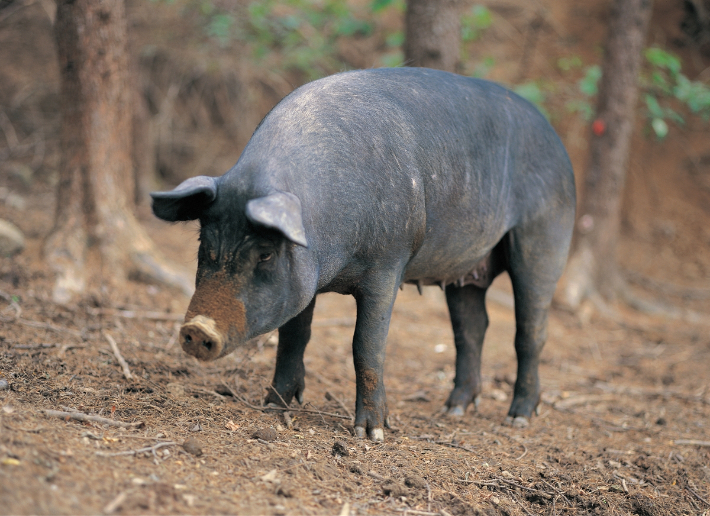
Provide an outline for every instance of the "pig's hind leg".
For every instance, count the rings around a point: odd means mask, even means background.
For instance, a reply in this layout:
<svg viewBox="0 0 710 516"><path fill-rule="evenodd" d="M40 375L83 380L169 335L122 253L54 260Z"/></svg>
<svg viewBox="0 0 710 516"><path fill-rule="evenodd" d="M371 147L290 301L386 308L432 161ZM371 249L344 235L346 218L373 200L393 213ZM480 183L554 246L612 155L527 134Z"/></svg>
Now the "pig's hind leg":
<svg viewBox="0 0 710 516"><path fill-rule="evenodd" d="M274 377L265 400L265 404L275 404L279 406L289 405L294 396L301 405L303 401L303 394L305 387L305 368L303 360L304 352L311 335L311 325L315 303L315 296L310 304L298 315L279 328L279 337Z"/></svg>
<svg viewBox="0 0 710 516"><path fill-rule="evenodd" d="M452 416L463 416L468 405L473 401L476 406L481 390L481 354L485 332L488 326L488 317L485 305L485 297L486 289L473 285L467 285L459 287L454 284L448 284L445 292L454 334L454 340L456 348L456 375L454 381L454 387L446 403L447 413Z"/></svg>
<svg viewBox="0 0 710 516"><path fill-rule="evenodd" d="M516 426L526 426L529 418L539 403L540 393L540 383L538 373L540 354L547 338L548 314L556 284L563 270L567 256L573 221L573 211L529 223L526 228L516 228L510 231L506 238L508 250L508 271L510 275L514 293L516 325L515 347L517 358L517 375L512 403L505 421Z"/></svg>

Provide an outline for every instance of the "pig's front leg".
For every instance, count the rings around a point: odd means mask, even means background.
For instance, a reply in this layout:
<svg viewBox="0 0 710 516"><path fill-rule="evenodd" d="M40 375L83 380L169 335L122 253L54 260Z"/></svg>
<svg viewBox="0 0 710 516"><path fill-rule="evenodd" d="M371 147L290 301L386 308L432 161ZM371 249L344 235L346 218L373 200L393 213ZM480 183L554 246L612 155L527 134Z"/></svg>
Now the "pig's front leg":
<svg viewBox="0 0 710 516"><path fill-rule="evenodd" d="M311 325L315 303L315 295L310 304L298 315L279 328L279 337L274 377L265 400L265 404L272 403L281 406L288 406L295 395L299 403L303 404L303 392L305 388L305 369L303 361L304 352L311 335Z"/></svg>
<svg viewBox="0 0 710 516"><path fill-rule="evenodd" d="M355 295L357 306L357 318L353 342L353 354L356 377L356 411L354 427L355 435L360 438L367 436L374 441L384 441L384 426L389 426L385 389L383 381L386 341L393 304L397 293L396 281L386 279L372 288L365 289Z"/></svg>

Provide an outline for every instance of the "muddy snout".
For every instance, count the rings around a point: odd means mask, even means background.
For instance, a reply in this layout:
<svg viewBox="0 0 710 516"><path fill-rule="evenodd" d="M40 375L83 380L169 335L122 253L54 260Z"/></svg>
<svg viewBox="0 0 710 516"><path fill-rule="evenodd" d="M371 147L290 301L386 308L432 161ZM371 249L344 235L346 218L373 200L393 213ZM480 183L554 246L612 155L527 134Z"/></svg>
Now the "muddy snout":
<svg viewBox="0 0 710 516"><path fill-rule="evenodd" d="M222 355L226 340L222 333L218 330L214 319L201 315L197 315L183 325L180 330L180 339L183 350L187 353L201 360L206 361L214 360Z"/></svg>

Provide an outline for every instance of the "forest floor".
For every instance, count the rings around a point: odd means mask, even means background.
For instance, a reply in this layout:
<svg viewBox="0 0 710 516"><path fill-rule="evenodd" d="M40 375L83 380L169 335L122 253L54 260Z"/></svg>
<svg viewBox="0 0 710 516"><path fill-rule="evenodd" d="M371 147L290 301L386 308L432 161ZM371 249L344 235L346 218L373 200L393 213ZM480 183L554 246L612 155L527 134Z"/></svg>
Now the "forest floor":
<svg viewBox="0 0 710 516"><path fill-rule="evenodd" d="M710 514L710 154L706 126L689 126L681 136L671 136L661 144L641 135L635 138L618 259L636 297L659 300L676 309L665 314L640 314L619 303L601 310L589 304L577 315L553 308L540 370L543 393L538 415L523 429L504 426L516 370L512 300L508 276L498 278L488 293L489 326L483 353L483 397L478 409L454 419L440 412L452 386L455 351L445 302L440 289L404 287L396 302L389 332L385 378L392 427L380 444L352 437L355 385L351 347L355 310L352 298L331 294L319 296L307 355L305 403L287 412L264 410L261 406L275 363L275 335L267 336L214 363L201 363L185 354L175 340L189 299L167 288L131 281L115 292L99 291L80 303L62 307L51 302L52 276L43 263L39 249L53 221L54 189L49 173L30 183L6 166L0 167L0 217L18 224L28 240L24 253L0 261L0 514L120 514L429 515L632 514L643 515ZM194 273L197 242L195 225L164 225L144 209L139 214L154 239L171 259ZM558 127L579 173L584 164L583 125L562 122ZM554 12L537 54L554 51L562 16ZM600 38L600 21L581 8L575 21L580 35L590 19L589 37ZM504 55L506 47L493 35L482 43ZM669 2L658 1L661 14Z"/></svg>
<svg viewBox="0 0 710 516"><path fill-rule="evenodd" d="M32 239L24 254L0 261L0 383L0 514L192 513L207 514L512 514L705 514L710 508L710 348L707 327L616 311L617 321L594 315L582 318L554 309L540 371L544 391L539 413L524 430L503 426L515 378L514 327L507 276L496 280L487 304L491 321L484 348L483 401L459 420L440 414L454 376L454 348L443 295L438 288L404 288L396 303L389 336L385 379L393 429L386 431L384 443L377 444L351 436L355 386L350 345L354 322L353 299L333 294L321 296L317 303L312 340L306 354L306 403L287 414L262 410L261 403L272 374L275 355L273 335L214 363L201 363L181 351L175 334L189 299L160 287L130 282L118 297L96 294L90 302L61 307L50 302L51 280L38 258L38 239ZM195 227L166 225L146 218L145 223L164 248L185 259L195 252ZM24 229L49 224L52 213L33 209L24 222ZM28 197L32 206L51 205L51 190ZM109 341L112 337L132 376L127 380ZM79 421L74 413L102 416L110 421Z"/></svg>

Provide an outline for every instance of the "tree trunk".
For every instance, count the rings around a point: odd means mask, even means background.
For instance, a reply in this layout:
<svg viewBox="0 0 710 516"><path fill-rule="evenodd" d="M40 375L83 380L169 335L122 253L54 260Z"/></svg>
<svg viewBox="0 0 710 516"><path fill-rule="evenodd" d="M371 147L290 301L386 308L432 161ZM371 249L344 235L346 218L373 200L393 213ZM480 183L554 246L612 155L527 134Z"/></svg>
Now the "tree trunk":
<svg viewBox="0 0 710 516"><path fill-rule="evenodd" d="M407 0L407 6L405 18L405 61L408 66L426 67L455 72L459 61L460 53L460 35L459 0Z"/></svg>
<svg viewBox="0 0 710 516"><path fill-rule="evenodd" d="M127 27L124 2L120 0L58 0L55 29L61 77L61 155L55 224L44 245L45 258L57 277L53 294L55 301L65 303L92 285L117 286L131 275L141 276L178 286L188 293L192 288L189 282L173 271L160 259L152 242L133 215L134 176L131 155L132 118L131 89L128 82Z"/></svg>
<svg viewBox="0 0 710 516"><path fill-rule="evenodd" d="M590 144L590 156L585 178L581 205L578 210L578 234L564 282L564 301L574 309L594 291L609 299L615 299L620 284L615 255L620 226L621 204L638 95L637 83L652 7L652 0L613 0L610 16L609 31L602 69L603 73L599 89L596 119L593 123Z"/></svg>

